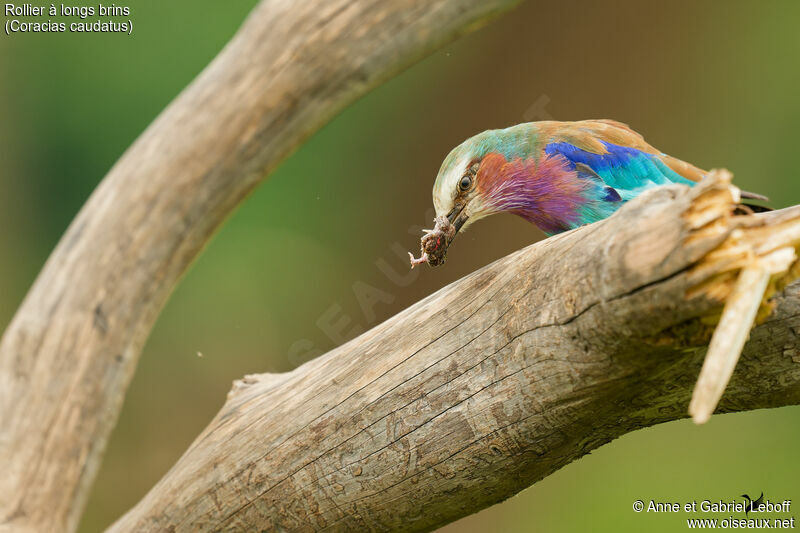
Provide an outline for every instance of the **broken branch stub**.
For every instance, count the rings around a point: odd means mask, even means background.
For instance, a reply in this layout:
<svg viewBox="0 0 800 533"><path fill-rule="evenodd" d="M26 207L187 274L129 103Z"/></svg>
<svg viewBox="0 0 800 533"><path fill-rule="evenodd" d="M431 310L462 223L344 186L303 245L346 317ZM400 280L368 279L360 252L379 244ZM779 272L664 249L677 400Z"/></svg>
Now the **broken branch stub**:
<svg viewBox="0 0 800 533"><path fill-rule="evenodd" d="M713 413L731 377L742 350L761 308L768 308L768 299L774 294L777 283L784 285L796 277L797 249L800 244L800 222L796 217L766 229L757 223L769 216L753 216L732 217L733 210L739 199L739 190L729 185L730 194L726 195L723 190L699 197L694 208L687 212L687 218L697 229L695 237L704 231L715 232L727 227L728 236L722 244L711 252L692 269L694 279L703 278L698 287L690 290L690 294L705 293L726 302L717 324L689 406L689 413L697 424L706 423ZM722 184L730 184L732 176L725 170L712 171L711 178Z"/></svg>

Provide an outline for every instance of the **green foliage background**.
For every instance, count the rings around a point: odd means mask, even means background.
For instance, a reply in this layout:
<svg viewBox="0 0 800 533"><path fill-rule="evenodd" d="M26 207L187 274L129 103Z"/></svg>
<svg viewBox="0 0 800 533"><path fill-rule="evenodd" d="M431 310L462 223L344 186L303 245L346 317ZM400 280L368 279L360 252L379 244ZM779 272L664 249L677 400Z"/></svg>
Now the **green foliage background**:
<svg viewBox="0 0 800 533"><path fill-rule="evenodd" d="M800 125L800 41L797 34L800 4L789 0L644 3L627 0L613 3L532 1L492 25L440 51L350 107L283 164L219 232L170 299L144 351L80 529L97 532L135 503L166 471L221 406L231 381L247 373L287 371L315 350L326 351L336 344L316 323L329 310L358 326L368 328L470 271L542 237L538 231L508 215L487 219L457 241L445 268L423 270L407 287L397 286L375 264L381 260L403 276L407 264L394 248L416 250L418 239L408 228L425 222L433 179L448 150L477 131L545 117L538 108L557 119L612 118L628 122L661 150L707 168L723 166L732 170L740 187L770 195L776 207L800 203L800 185L795 159ZM214 56L234 32L255 1L145 1L131 2L134 35L0 35L0 330L8 323L52 248L102 176L146 126ZM635 499L683 502L698 499L732 499L746 492L777 500L800 498L796 444L800 439L800 407L715 417L705 428L684 421L640 431L613 442L500 505L449 526L450 531L671 531L685 529L684 515L635 514L630 508ZM352 289L360 282L381 290L385 301L364 308Z"/></svg>

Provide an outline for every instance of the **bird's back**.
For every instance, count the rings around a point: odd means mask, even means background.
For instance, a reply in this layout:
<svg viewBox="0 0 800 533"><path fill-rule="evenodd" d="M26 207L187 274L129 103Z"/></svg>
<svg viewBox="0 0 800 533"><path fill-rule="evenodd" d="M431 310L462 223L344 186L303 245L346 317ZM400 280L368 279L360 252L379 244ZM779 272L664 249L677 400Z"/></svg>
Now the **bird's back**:
<svg viewBox="0 0 800 533"><path fill-rule="evenodd" d="M608 185L616 190L624 200L629 200L645 190L655 186L677 183L691 185L700 180L706 172L695 166L661 152L645 141L642 136L623 123L611 120L600 119L575 122L539 122L537 127L543 139L543 151L550 156L563 156L571 166L585 165Z"/></svg>
<svg viewBox="0 0 800 533"><path fill-rule="evenodd" d="M691 185L701 180L708 172L689 163L661 152L645 141L643 137L624 123L607 119L598 119L573 122L560 122L554 121L537 123L537 128L547 140L544 149L549 154L561 154L573 164L578 163L586 164L604 180L607 185L618 190L623 199L627 200L654 186L676 183ZM742 190L742 198L766 201L767 197Z"/></svg>

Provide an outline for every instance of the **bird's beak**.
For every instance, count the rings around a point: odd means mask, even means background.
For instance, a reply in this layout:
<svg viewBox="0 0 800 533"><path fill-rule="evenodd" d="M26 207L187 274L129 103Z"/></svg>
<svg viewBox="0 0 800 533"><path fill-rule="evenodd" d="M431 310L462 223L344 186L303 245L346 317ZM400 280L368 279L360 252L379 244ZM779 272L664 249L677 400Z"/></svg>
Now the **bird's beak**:
<svg viewBox="0 0 800 533"><path fill-rule="evenodd" d="M455 237L455 233L457 233L467 220L469 218L464 209L466 206L466 202L457 202L447 216L448 221L452 224L456 232L453 234L453 238Z"/></svg>

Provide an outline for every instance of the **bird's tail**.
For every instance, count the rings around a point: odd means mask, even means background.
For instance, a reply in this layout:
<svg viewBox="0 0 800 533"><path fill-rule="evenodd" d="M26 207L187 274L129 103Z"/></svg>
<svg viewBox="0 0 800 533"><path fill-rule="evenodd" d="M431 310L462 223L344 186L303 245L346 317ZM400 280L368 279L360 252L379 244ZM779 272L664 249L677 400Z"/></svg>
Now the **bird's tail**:
<svg viewBox="0 0 800 533"><path fill-rule="evenodd" d="M739 215L748 215L756 213L760 213L767 212L775 210L768 206L766 206L749 202L742 202L736 206L734 214Z"/></svg>

